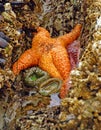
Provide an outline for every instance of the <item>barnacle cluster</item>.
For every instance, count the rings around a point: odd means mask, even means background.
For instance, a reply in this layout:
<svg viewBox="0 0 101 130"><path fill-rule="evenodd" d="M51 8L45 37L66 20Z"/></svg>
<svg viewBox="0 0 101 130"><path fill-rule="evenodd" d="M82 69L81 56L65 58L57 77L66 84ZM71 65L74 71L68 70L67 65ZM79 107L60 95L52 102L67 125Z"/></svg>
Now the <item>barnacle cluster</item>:
<svg viewBox="0 0 101 130"><path fill-rule="evenodd" d="M7 87L11 87L12 85L11 83L13 82L15 77L14 76L11 70L12 63L11 59L12 61L13 50L14 52L14 47L15 45L18 49L19 45L19 42L20 40L22 44L24 40L23 39L24 34L20 32L20 30L22 26L22 24L16 19L16 15L13 11L11 6L10 3L6 3L5 6L5 11L3 12L1 12L0 29L1 33L4 33L9 39L7 46L6 46L2 48L0 48L0 56L1 54L4 60L5 60L5 64L1 65L4 67L0 67L0 88L1 88L5 86ZM4 44L2 41L2 45Z"/></svg>
<svg viewBox="0 0 101 130"><path fill-rule="evenodd" d="M49 30L50 34L54 37L65 34L66 33L70 31L75 25L75 24L79 23L83 23L84 22L83 9L83 0L79 1L80 0L55 0L57 1L52 0L46 1L42 0L43 8L43 13L41 17L42 18L41 20L39 16L40 21L41 25L45 27L45 28Z"/></svg>
<svg viewBox="0 0 101 130"><path fill-rule="evenodd" d="M27 36L26 33L26 31L23 26L24 26L24 22L26 23L20 15L18 20L18 13L17 13L19 8L20 8L20 12L22 8L26 6L26 2L29 2L27 1L23 2L19 1L10 1L8 2L3 2L5 3L4 6L5 10L1 12L0 13L0 29L1 33L4 33L9 39L9 40L6 46L6 41L4 44L3 40L0 46L0 88L7 87L11 87L14 81L15 81L15 77L12 71L12 65L17 59L25 49L29 47L31 42L31 36ZM24 10L23 12L26 13L27 11L27 9L22 9ZM25 16L25 15L22 13L20 14ZM2 49L1 46L4 46ZM21 18L22 20L20 20L20 16ZM3 57L1 60L1 56ZM30 21L29 19L26 20ZM17 12L15 11L16 9L17 11ZM26 17L30 17L28 16L26 16ZM32 20L34 21L33 18ZM34 16L33 17L34 19ZM29 27L29 24L28 25ZM28 44L25 44L26 43Z"/></svg>
<svg viewBox="0 0 101 130"><path fill-rule="evenodd" d="M85 50L83 53L77 68L76 69L71 71L71 84L72 86L68 94L68 96L67 98L63 100L62 104L67 106L68 107L68 111L76 115L79 123L80 123L79 129L92 129L97 130L101 125L100 126L101 116L101 110L100 112L101 106L101 54L100 56L101 48L101 0L89 0L86 2L87 8L87 15L85 19L85 24L86 24L85 28L86 34L88 30L88 34L89 32L88 38L86 42L87 42ZM87 124L89 124L90 122L91 126Z"/></svg>
<svg viewBox="0 0 101 130"><path fill-rule="evenodd" d="M7 91L4 93L6 98L7 106L5 117L5 122L8 129L19 129L23 130L28 129L46 129L80 130L98 130L101 126L100 121L101 123L101 72L100 74L101 66L100 68L101 56L100 54L101 46L101 0L55 0L23 0L19 1L7 0L12 3L12 8L8 5L5 11L1 13L0 18L0 31L4 32L4 34L8 36L10 40L7 47L3 48L0 48L0 56L3 55L5 60L4 66L0 68L0 88L5 87L13 87L15 92L10 89L10 93ZM72 86L66 98L61 101L61 107L51 108L46 108L46 105L49 105L50 97L45 97L40 95L35 91L25 86L22 81L22 73L15 79L15 78L11 70L12 68L12 64L21 54L25 50L30 47L31 39L33 35L31 34L38 25L42 26L49 30L54 38L54 36L62 35L71 30L71 28L77 23L82 23L83 27L82 33L80 38L81 44L81 55L80 62L77 68L71 72L71 80ZM40 108L45 107L44 110Z"/></svg>
<svg viewBox="0 0 101 130"><path fill-rule="evenodd" d="M101 67L101 58L100 54L101 48L101 13L100 15L101 9L99 7L99 2L97 1L92 2L92 3L87 11L88 12L88 16L86 17L87 23L89 20L89 24L91 21L91 28L89 29L93 28L92 32L91 32L91 36L89 37L89 41L87 46L81 58L77 69L73 70L71 73L71 78L72 84L74 87L74 89L78 88L79 89L77 90L82 92L82 88L85 92L86 93L78 93L79 98L80 97L83 97L87 99L93 96L100 90L101 80L101 71L100 73ZM95 22L92 22L92 18L93 20ZM88 97L86 94L87 91ZM94 14L97 13L97 15ZM77 93L75 92L74 92L75 94ZM85 97L84 96L84 95L87 96ZM101 8L101 3L100 6ZM96 6L96 11L95 9ZM99 11L97 10L100 9ZM93 35L92 33L93 32Z"/></svg>

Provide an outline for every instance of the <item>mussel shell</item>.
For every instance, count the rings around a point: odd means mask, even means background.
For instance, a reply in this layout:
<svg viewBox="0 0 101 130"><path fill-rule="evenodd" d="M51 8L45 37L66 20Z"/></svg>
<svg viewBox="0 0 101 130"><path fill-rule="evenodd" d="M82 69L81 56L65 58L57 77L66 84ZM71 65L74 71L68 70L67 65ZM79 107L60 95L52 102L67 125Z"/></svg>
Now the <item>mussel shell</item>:
<svg viewBox="0 0 101 130"><path fill-rule="evenodd" d="M9 42L10 40L8 36L7 36L2 32L0 32L0 37L4 39Z"/></svg>
<svg viewBox="0 0 101 130"><path fill-rule="evenodd" d="M36 5L34 1L32 0L30 0L27 4L30 8L31 10L35 10L34 9Z"/></svg>
<svg viewBox="0 0 101 130"><path fill-rule="evenodd" d="M2 58L0 58L0 66L4 66L6 62L6 60Z"/></svg>
<svg viewBox="0 0 101 130"><path fill-rule="evenodd" d="M0 37L0 46L1 48L5 48L8 44L8 42L4 39Z"/></svg>
<svg viewBox="0 0 101 130"><path fill-rule="evenodd" d="M10 2L10 3L13 9L14 8L18 8L22 7L27 3L23 1L14 1Z"/></svg>
<svg viewBox="0 0 101 130"><path fill-rule="evenodd" d="M28 28L24 26L22 28L25 33L28 37L32 37L31 36L33 37L33 32L37 32L38 31L34 28Z"/></svg>
<svg viewBox="0 0 101 130"><path fill-rule="evenodd" d="M50 78L48 79L42 83L39 87L39 93L44 96L48 96L54 93L60 92L59 91L62 84L62 81L60 79L56 78Z"/></svg>
<svg viewBox="0 0 101 130"><path fill-rule="evenodd" d="M6 11L5 10L4 6L1 2L0 4L0 12Z"/></svg>
<svg viewBox="0 0 101 130"><path fill-rule="evenodd" d="M38 67L33 67L31 68L26 70L26 72L24 74L24 81L25 85L29 86L30 87L39 86L39 85L50 77L48 73L42 70Z"/></svg>
<svg viewBox="0 0 101 130"><path fill-rule="evenodd" d="M9 2L9 0L0 0L1 3L4 4Z"/></svg>

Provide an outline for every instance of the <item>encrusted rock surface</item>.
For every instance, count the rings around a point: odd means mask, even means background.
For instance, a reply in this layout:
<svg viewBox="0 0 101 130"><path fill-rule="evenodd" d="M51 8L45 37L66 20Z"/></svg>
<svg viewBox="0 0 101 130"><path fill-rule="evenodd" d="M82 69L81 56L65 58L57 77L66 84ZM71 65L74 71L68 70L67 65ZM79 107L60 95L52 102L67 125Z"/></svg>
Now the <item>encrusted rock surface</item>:
<svg viewBox="0 0 101 130"><path fill-rule="evenodd" d="M13 7L11 8L8 3L9 9L6 6L6 11L0 13L0 29L3 33L9 37L10 41L8 42L8 46L4 48L0 48L0 54L1 58L6 61L0 65L0 92L1 104L4 103L3 112L1 116L2 125L3 130L27 130L25 129L34 130L49 130L47 129L54 130L98 130L98 128L101 128L101 83L101 55L100 57L101 48L101 0L81 0L46 0L25 0L23 4L21 4L21 1L13 2L13 0L8 1L13 3ZM22 75L23 72L17 77L14 76L12 72L12 65L15 60L20 56L22 52L29 48L31 44L31 40L33 36L33 31L35 31L36 27L40 25L48 29L52 36L55 37L59 35L62 35L71 30L74 25L79 22L83 24L83 28L80 39L81 43L81 55L80 62L77 68L71 72L71 78L72 86L66 98L61 101L61 106L52 107L50 108L46 106L50 104L50 97L44 97L38 94L36 90L27 87L23 84ZM54 97L53 105L58 101ZM5 114L4 120L2 118Z"/></svg>
<svg viewBox="0 0 101 130"><path fill-rule="evenodd" d="M62 101L62 105L66 106L69 112L75 115L80 122L78 129L79 130L85 129L86 130L95 130L100 129L101 125L100 123L101 121L101 54L100 56L101 48L101 0L89 0L84 3L87 5L87 15L85 19L85 31L88 31L89 35L88 34L88 39L86 39L87 45L78 65L78 66L75 70L71 71L71 75L70 77L71 81L70 82L72 87L68 93L67 98L66 98Z"/></svg>

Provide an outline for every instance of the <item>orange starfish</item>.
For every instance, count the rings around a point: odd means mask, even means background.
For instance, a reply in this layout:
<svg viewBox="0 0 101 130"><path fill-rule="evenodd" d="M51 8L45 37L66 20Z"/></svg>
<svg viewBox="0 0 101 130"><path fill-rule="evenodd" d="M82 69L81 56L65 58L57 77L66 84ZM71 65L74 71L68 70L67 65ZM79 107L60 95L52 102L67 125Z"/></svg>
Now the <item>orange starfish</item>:
<svg viewBox="0 0 101 130"><path fill-rule="evenodd" d="M81 29L81 24L77 24L73 30L69 33L62 36L60 36L57 38L51 38L49 32L45 29L41 27L38 27L37 32L35 36L32 41L32 48L27 50L22 54L18 60L18 61L15 62L13 66L13 71L15 75L19 74L20 71L29 67L37 65L41 68L46 71L53 77L62 79L64 82L62 87L60 91L60 95L62 99L65 96L66 92L66 81L68 80L71 68L70 62L68 56L67 50L66 49L67 45L71 43L79 37Z"/></svg>

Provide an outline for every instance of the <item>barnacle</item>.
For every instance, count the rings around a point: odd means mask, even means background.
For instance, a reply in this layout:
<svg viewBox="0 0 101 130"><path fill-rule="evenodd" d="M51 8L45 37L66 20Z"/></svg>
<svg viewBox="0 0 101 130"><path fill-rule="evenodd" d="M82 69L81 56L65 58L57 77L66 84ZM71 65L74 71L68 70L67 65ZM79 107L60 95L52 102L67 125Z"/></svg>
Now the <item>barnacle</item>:
<svg viewBox="0 0 101 130"><path fill-rule="evenodd" d="M88 45L85 50L81 58L77 69L73 70L71 73L71 78L72 84L75 88L76 90L77 88L81 90L85 88L85 89L88 93L91 90L100 89L101 81L101 70L100 72L101 68L100 70L101 62L101 54L100 56L101 48L101 34L100 36L101 32L101 16L95 15L95 13L97 9L98 10L99 9L99 5L101 6L101 4L96 4L96 1L94 1L90 6L88 10L87 22L88 22L88 17L89 19L89 24L91 21L91 27L92 25L92 20L95 17L93 33L90 37L90 42L89 40ZM79 94L78 93L78 97L79 95L83 97L84 95L84 93L81 94L83 95ZM96 12L100 13L101 9L98 11ZM94 16L93 18L89 16L91 16L91 13L93 17L94 14ZM94 8L96 5L96 9ZM96 93L95 91L94 95ZM90 15L89 13L90 11ZM92 93L91 91L90 93Z"/></svg>
<svg viewBox="0 0 101 130"><path fill-rule="evenodd" d="M6 111L5 118L6 129L34 129L50 129L77 130L75 129L82 130L97 130L101 128L101 88L100 90L101 82L101 59L100 52L101 44L100 46L101 36L101 24L100 26L101 20L101 0L56 0L57 1L51 0L22 0L18 1L8 0L9 2L13 3L13 10L17 17L10 16L9 13L13 13L6 10L6 13L0 14L0 30L10 38L9 45L5 49L0 48L1 54L3 51L5 62L4 69L0 69L0 88L6 86L6 91L11 85L15 90L13 94L7 92L6 96L6 102L8 103L8 107ZM80 63L78 64L78 68L74 69L71 74L71 80L72 86L66 98L62 100L61 105L61 109L59 106L54 112L53 107L49 109L46 108L46 104L49 104L49 99L43 96L39 96L35 97L36 93L34 90L28 91L34 88L25 87L21 79L22 73L16 78L15 82L11 83L14 81L14 76L10 70L12 62L14 62L25 49L30 48L31 44L31 33L33 29L40 25L47 29L51 34L52 37L62 35L70 31L73 26L78 22L83 24L83 28L82 33L80 38L81 44L81 49L82 53L81 54ZM43 104L45 107L45 111L41 109ZM32 9L31 3L36 3ZM21 5L21 1L26 4ZM0 11L4 11L0 7ZM30 2L27 4L24 2ZM45 100L42 99L45 98Z"/></svg>
<svg viewBox="0 0 101 130"><path fill-rule="evenodd" d="M101 99L101 66L101 53L100 55L101 49L101 0L88 0L84 3L87 5L87 14L85 20L85 26L86 24L84 31L85 34L89 33L89 35L87 37L86 42L87 42L81 57L77 68L71 71L70 77L71 81L71 86L72 86L67 97L62 101L62 105L67 107L69 112L74 114L77 115L78 122L81 121L79 128L82 129L93 129L97 130L98 127L100 127L100 125L99 123L101 119L100 113ZM90 127L88 124L89 122L91 125ZM95 120L91 120L95 118L97 119ZM83 37L80 39L83 40Z"/></svg>

